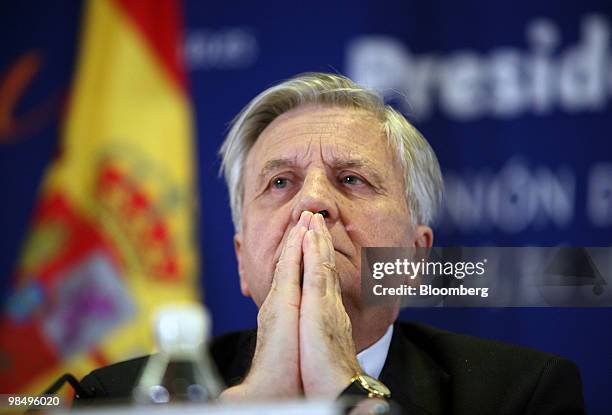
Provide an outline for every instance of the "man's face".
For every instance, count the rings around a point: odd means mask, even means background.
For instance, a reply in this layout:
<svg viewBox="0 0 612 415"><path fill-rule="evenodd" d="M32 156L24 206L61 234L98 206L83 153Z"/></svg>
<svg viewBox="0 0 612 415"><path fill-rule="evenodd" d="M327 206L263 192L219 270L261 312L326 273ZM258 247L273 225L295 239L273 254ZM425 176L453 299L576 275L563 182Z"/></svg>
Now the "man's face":
<svg viewBox="0 0 612 415"><path fill-rule="evenodd" d="M424 227L414 228L404 194L404 180L400 165L387 143L379 121L368 112L338 107L304 106L278 116L261 134L248 154L244 171L243 229L235 238L242 290L260 307L270 290L274 270L287 234L298 220L302 211L307 210L312 212L327 211L326 223L331 234L335 250L336 267L340 275L343 299L347 312L353 321L361 311L360 252L362 247L389 246L411 246L431 243L431 231L422 232Z"/></svg>

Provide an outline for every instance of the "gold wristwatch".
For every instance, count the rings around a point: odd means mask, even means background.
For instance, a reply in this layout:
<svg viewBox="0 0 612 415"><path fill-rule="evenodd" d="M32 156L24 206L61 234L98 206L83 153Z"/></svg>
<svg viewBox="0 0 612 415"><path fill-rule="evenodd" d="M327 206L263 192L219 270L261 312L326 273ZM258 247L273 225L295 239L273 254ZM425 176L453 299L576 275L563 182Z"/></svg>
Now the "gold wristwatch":
<svg viewBox="0 0 612 415"><path fill-rule="evenodd" d="M365 374L357 374L352 378L348 387L342 392L340 396L359 396L371 398L376 398L387 399L391 397L391 393L387 386L378 380Z"/></svg>

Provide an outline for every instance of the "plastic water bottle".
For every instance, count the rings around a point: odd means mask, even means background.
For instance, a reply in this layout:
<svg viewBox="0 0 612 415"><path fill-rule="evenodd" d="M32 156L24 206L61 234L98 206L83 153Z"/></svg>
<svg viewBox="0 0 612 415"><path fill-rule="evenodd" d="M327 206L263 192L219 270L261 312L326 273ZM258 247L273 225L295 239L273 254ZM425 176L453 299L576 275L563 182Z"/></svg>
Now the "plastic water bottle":
<svg viewBox="0 0 612 415"><path fill-rule="evenodd" d="M134 399L139 403L204 402L216 399L223 389L221 381L207 348L210 326L209 314L202 305L191 304L185 305L167 306L159 310L156 320L155 331L159 352L150 356L144 368L137 386L134 391Z"/></svg>

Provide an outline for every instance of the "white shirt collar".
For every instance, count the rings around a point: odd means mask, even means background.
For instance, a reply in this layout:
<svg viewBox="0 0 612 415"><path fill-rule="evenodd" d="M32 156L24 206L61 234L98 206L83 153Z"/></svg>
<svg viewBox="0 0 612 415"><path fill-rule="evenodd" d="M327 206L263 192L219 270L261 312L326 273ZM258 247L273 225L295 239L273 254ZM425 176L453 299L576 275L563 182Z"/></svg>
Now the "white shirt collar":
<svg viewBox="0 0 612 415"><path fill-rule="evenodd" d="M390 325L384 335L380 339L370 346L356 355L357 359L363 371L370 376L378 379L385 363L389 349L393 332L393 325Z"/></svg>

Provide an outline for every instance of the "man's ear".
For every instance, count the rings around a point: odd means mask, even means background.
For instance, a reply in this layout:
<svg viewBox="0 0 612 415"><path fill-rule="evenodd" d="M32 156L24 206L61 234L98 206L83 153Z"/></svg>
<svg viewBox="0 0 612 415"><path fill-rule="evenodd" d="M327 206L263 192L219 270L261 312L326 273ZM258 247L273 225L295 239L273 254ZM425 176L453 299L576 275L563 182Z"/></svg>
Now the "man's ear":
<svg viewBox="0 0 612 415"><path fill-rule="evenodd" d="M427 226L423 225L418 225L415 230L415 237L414 241L415 247L431 247L433 243L433 232L431 228Z"/></svg>
<svg viewBox="0 0 612 415"><path fill-rule="evenodd" d="M238 270L240 278L240 286L242 294L247 297L251 297L250 291L248 286L248 282L245 274L241 248L242 242L241 238L241 234L238 233L234 235L234 244L235 252L238 264Z"/></svg>

